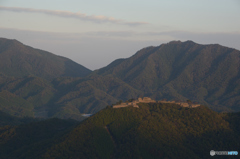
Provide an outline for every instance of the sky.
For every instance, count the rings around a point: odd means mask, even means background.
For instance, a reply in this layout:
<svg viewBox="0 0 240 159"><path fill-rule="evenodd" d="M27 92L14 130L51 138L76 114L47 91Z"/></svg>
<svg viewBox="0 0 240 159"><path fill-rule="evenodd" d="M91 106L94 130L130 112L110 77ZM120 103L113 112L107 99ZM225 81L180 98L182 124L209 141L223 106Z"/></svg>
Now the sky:
<svg viewBox="0 0 240 159"><path fill-rule="evenodd" d="M144 47L153 46L157 46L175 40L185 41L190 40L200 44L218 44L240 50L240 0L123 0L119 1L115 0L40 0L0 0L0 37L11 39L15 39L27 45L54 53L54 54L66 57L92 70L102 68L118 58L128 58Z"/></svg>

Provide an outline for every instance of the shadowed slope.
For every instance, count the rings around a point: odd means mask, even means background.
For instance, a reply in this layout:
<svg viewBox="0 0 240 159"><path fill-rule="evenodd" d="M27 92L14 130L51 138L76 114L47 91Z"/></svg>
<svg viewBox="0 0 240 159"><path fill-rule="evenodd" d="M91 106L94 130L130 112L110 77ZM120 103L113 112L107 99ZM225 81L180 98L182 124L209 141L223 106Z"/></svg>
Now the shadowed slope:
<svg viewBox="0 0 240 159"><path fill-rule="evenodd" d="M44 121L34 122L27 124L16 126L8 126L0 127L0 150L1 148L0 158L7 159L13 158L24 159L33 159L33 158L37 159L53 145L56 144L56 140L60 138L73 129L77 122L72 120L62 120L53 118L55 119L49 119Z"/></svg>

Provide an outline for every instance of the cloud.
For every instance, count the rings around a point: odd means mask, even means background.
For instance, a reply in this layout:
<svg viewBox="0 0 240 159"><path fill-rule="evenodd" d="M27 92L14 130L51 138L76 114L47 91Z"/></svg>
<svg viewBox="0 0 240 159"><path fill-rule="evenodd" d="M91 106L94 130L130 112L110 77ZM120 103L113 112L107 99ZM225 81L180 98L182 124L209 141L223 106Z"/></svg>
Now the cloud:
<svg viewBox="0 0 240 159"><path fill-rule="evenodd" d="M96 23L109 23L126 25L133 26L137 26L141 25L148 24L147 22L129 22L124 20L118 19L112 18L114 17L110 17L99 15L87 15L83 13L77 12L78 13L68 11L54 10L36 9L28 8L12 7L8 7L0 6L0 10L3 10L13 12L19 12L36 13L40 13L54 16L58 16L64 18L73 18L85 21L90 21Z"/></svg>

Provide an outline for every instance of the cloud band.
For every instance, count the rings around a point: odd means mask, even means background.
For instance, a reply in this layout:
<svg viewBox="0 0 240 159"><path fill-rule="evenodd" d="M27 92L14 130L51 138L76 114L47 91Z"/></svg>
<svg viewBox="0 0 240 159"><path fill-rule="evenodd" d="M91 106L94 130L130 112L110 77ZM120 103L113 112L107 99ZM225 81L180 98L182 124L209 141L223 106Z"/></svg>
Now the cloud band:
<svg viewBox="0 0 240 159"><path fill-rule="evenodd" d="M123 20L117 19L110 17L98 15L87 15L83 13L77 12L78 13L68 11L54 10L36 9L28 8L12 7L8 7L0 6L0 10L3 10L13 12L21 12L36 13L40 13L49 15L62 17L65 18L73 18L85 21L90 21L96 23L109 23L126 25L133 26L137 26L147 24L149 23L143 22L128 22Z"/></svg>

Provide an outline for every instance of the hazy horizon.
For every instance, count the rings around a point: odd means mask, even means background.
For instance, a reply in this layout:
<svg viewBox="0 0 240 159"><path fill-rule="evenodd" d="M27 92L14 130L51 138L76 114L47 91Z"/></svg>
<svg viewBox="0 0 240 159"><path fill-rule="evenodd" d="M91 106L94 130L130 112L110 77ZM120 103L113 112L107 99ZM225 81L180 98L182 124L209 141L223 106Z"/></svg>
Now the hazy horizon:
<svg viewBox="0 0 240 159"><path fill-rule="evenodd" d="M152 46L157 46L170 41L177 40L185 41L190 40L200 44L218 44L240 50L240 20L240 2L237 0L228 1L224 0L217 1L211 0L196 1L198 0L160 1L153 0L147 1L112 1L108 0L98 1L93 0L85 2L86 1L68 0L70 1L58 0L33 2L29 0L16 1L10 0L2 0L0 3L0 15L1 19L0 32L0 36L4 38L15 39L27 45L69 58L78 63L92 70L98 69L105 66L114 60L120 58L126 58L131 56L139 50L145 47Z"/></svg>

